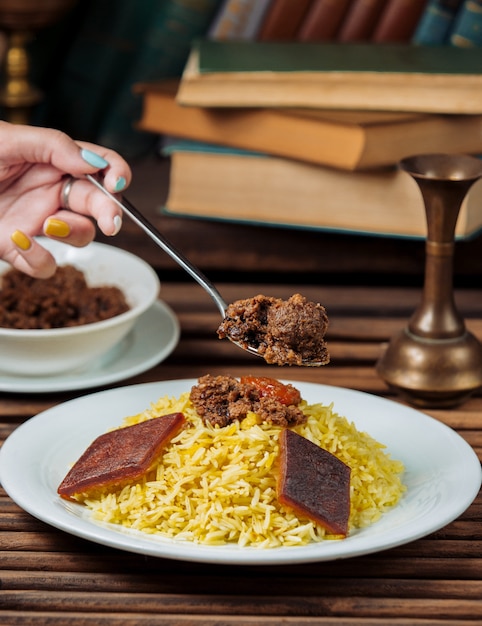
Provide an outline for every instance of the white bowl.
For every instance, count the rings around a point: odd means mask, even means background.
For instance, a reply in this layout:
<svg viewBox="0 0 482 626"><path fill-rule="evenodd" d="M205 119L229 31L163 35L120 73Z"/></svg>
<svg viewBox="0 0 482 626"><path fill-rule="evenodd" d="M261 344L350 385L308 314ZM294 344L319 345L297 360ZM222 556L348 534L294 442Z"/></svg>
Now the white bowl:
<svg viewBox="0 0 482 626"><path fill-rule="evenodd" d="M77 248L42 237L38 241L52 253L59 265L73 265L83 272L89 286L117 286L123 291L130 307L128 311L109 319L79 326L51 329L14 329L0 328L0 370L16 375L27 376L38 376L55 375L76 369L96 360L112 348L128 334L140 316L153 305L159 294L160 283L156 273L149 265L137 256L110 245L94 242L83 248ZM12 267L5 262L0 260L0 277Z"/></svg>

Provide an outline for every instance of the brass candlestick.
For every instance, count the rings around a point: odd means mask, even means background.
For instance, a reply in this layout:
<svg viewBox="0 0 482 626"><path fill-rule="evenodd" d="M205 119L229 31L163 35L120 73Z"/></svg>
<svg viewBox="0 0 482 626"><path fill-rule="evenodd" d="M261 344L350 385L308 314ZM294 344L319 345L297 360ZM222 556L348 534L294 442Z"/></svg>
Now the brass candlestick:
<svg viewBox="0 0 482 626"><path fill-rule="evenodd" d="M27 44L34 31L39 30L56 22L75 4L76 0L0 0L0 28L6 33L7 41L3 77L3 84L0 90L0 106L4 107L6 120L13 123L28 123L32 107L39 103L43 97L41 92L30 82L30 61L27 49Z"/></svg>
<svg viewBox="0 0 482 626"><path fill-rule="evenodd" d="M377 372L383 380L409 402L419 407L448 407L460 404L482 385L482 347L478 340L466 329L464 321L455 306L453 294L453 260L455 227L462 202L472 184L482 177L482 161L476 158L460 155L435 154L415 156L400 161L400 167L415 179L421 191L425 207L427 226L425 277L421 303L410 319L406 328L392 339L387 349L377 362Z"/></svg>

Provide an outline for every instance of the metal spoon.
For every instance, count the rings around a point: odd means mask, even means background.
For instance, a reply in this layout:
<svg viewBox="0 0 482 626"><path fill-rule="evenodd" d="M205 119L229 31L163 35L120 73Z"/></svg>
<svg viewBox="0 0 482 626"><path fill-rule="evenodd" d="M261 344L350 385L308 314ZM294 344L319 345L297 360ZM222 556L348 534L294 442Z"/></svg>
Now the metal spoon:
<svg viewBox="0 0 482 626"><path fill-rule="evenodd" d="M123 212L129 216L133 221L145 231L147 235L169 255L211 296L219 310L224 321L228 306L217 289L205 275L195 266L166 239L147 218L122 195L122 200L109 192L93 175L86 175L86 178L121 208ZM232 343L244 350L263 358L257 349L252 346L238 342L228 337ZM318 366L323 364L317 361L303 361L303 365L308 366Z"/></svg>
<svg viewBox="0 0 482 626"><path fill-rule="evenodd" d="M214 301L224 319L226 314L227 304L217 289L208 278L166 239L146 217L123 196L122 201L111 193L92 175L86 175L86 178L114 202L139 226L145 231L147 235L169 255L193 278L204 288ZM256 349L250 346L245 347L231 339L237 346L259 356L261 356Z"/></svg>

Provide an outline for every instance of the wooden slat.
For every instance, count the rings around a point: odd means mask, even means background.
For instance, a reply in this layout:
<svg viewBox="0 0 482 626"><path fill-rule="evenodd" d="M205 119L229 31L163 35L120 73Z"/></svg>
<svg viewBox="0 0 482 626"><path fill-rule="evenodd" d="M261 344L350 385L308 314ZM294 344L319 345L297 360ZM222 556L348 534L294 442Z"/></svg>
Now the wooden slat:
<svg viewBox="0 0 482 626"><path fill-rule="evenodd" d="M191 592L197 594L213 591L212 587L215 583L220 593L227 586L222 573L210 575L204 585L194 576L179 575L174 572L172 578L152 572L145 574L106 572L99 573L71 572L19 572L6 570L2 575L3 589L7 591L38 590L43 592L55 590L71 593L80 591L87 592L98 592L121 593L128 587L131 593L174 594L187 581L192 587ZM362 578L346 577L333 579L327 576L319 579L300 575L295 586L289 578L271 574L273 582L273 589L269 590L270 597L289 596L295 591L303 598L320 595L321 589L323 597L345 597L358 596L374 598L382 597L415 598L435 597L439 596L449 599L481 600L482 594L482 582L478 580L429 580L418 578L409 579L401 578ZM231 590L231 594L242 595L249 593L256 595L257 600L269 591L261 587L256 594L249 582L241 574L237 577L231 576L228 580L236 582L235 591Z"/></svg>
<svg viewBox="0 0 482 626"><path fill-rule="evenodd" d="M0 611L0 618L10 626L37 626L41 623L45 626L71 625L76 626L136 626L140 625L181 626L256 626L261 623L276 626L280 626L280 616L264 616L261 622L259 617L245 616L240 617L231 615L210 616L160 615L137 613L127 615L121 612L106 614L101 614L49 612L22 612ZM357 618L317 617L287 617L282 618L282 624L288 626L386 626L386 618ZM390 618L390 623L399 626L436 626L442 623L436 620L421 618Z"/></svg>
<svg viewBox="0 0 482 626"><path fill-rule="evenodd" d="M307 597L293 596L274 597L265 595L254 597L211 594L207 604L205 596L186 593L180 595L138 593L134 596L128 593L68 592L0 592L0 605L7 610L28 611L51 611L97 613L114 613L121 607L124 614L138 612L140 605L144 614L228 616L229 615L267 617L302 617L330 615L367 618L376 616L389 618L396 611L406 617L429 618L437 611L442 613L449 619L475 619L479 616L480 600L411 598L372 598L361 596L339 597L311 596Z"/></svg>

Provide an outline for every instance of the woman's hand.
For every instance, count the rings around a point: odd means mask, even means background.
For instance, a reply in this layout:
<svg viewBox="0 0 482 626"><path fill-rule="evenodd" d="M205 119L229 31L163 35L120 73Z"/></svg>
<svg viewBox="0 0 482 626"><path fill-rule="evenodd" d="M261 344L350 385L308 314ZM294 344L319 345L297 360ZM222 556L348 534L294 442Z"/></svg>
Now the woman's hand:
<svg viewBox="0 0 482 626"><path fill-rule="evenodd" d="M131 182L131 170L125 160L114 151L92 144L73 140L58 130L29 126L15 125L0 121L0 257L18 269L32 276L44 278L51 276L55 271L56 266L52 255L33 238L40 234L79 247L85 246L94 239L96 230L93 219L105 235L111 236L117 234L122 224L121 209L91 183L84 179L84 175L99 173L106 188L113 193L123 191Z"/></svg>

